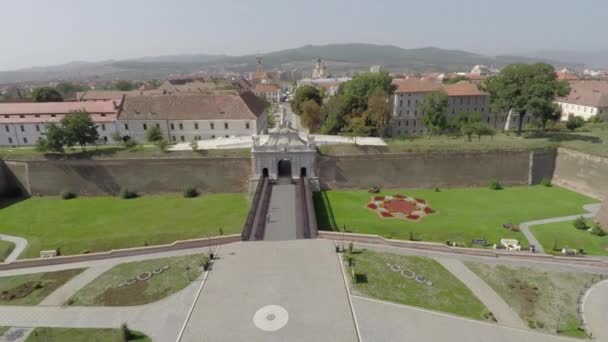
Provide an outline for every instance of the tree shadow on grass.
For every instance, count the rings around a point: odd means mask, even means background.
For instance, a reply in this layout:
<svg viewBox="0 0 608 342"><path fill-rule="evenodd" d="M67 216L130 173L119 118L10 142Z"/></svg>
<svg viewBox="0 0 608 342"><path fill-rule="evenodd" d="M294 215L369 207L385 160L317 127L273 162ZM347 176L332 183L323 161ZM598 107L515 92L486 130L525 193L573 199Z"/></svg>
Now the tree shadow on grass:
<svg viewBox="0 0 608 342"><path fill-rule="evenodd" d="M596 144L601 144L603 140L599 138L599 137L567 132L545 132L547 133L542 133L529 138L527 139L537 139L546 138L548 141L553 142L582 141Z"/></svg>
<svg viewBox="0 0 608 342"><path fill-rule="evenodd" d="M356 283L368 283L368 279L366 274L359 273L355 273L354 278L356 279L354 279Z"/></svg>

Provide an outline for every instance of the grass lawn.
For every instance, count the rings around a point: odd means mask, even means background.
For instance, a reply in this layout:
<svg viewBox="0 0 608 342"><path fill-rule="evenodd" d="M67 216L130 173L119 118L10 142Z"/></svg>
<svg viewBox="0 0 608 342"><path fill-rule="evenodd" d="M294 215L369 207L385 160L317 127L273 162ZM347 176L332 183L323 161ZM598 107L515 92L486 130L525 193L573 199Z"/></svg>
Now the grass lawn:
<svg viewBox="0 0 608 342"><path fill-rule="evenodd" d="M10 327L6 327L0 326L0 336L2 336L9 328L10 330Z"/></svg>
<svg viewBox="0 0 608 342"><path fill-rule="evenodd" d="M356 233L377 234L389 238L408 239L411 231L416 240L443 242L450 240L470 245L472 239L485 239L490 243L499 242L500 238L516 238L526 245L526 240L522 233L509 231L501 227L503 223L517 224L527 221L583 213L583 204L594 203L593 199L559 187L529 186L520 187L509 187L502 190L491 190L487 188L474 188L444 189L439 192L428 189L383 190L382 195L402 194L424 199L439 213L422 218L418 223L404 220L380 218L376 213L365 208L371 195L365 190L351 190L327 191L323 193L315 193L315 207L320 229L335 230L345 224L347 230Z"/></svg>
<svg viewBox="0 0 608 342"><path fill-rule="evenodd" d="M83 271L85 269L71 269L61 271L42 273L38 273L4 277L0 277L0 305L34 305L38 304L52 292Z"/></svg>
<svg viewBox="0 0 608 342"><path fill-rule="evenodd" d="M101 275L76 293L67 303L76 306L126 306L147 304L159 300L183 289L202 273L202 265L207 259L206 255L199 254L134 262L117 265ZM153 271L166 265L170 267L161 273L153 276L149 280L137 281L131 285L120 287L118 286L128 279L137 277L140 273Z"/></svg>
<svg viewBox="0 0 608 342"><path fill-rule="evenodd" d="M13 250L15 246L12 242L1 240L0 241L0 262L4 261Z"/></svg>
<svg viewBox="0 0 608 342"><path fill-rule="evenodd" d="M542 245L546 253L561 254L561 248L576 249L584 249L586 254L602 256L608 256L608 235L601 237L584 230L579 230L574 227L572 221L535 226L531 228L532 232ZM553 251L554 243L556 241L559 251Z"/></svg>
<svg viewBox="0 0 608 342"><path fill-rule="evenodd" d="M157 147L153 145L144 145L129 149L119 145L105 145L97 147L89 146L86 152L82 152L80 148L72 150L66 150L65 153L42 153L38 151L33 146L23 147L0 147L0 159L23 159L30 160L53 159L78 159L76 158L89 159L120 158L189 158L212 157L251 157L250 149L228 149L208 150L186 151L162 151Z"/></svg>
<svg viewBox="0 0 608 342"><path fill-rule="evenodd" d="M220 226L225 234L240 233L248 211L248 203L245 193L227 193L205 195L195 198L184 198L180 195L143 196L135 199L127 200L116 197L82 197L70 200L62 200L58 197L31 198L18 202L5 202L0 204L0 232L23 237L28 240L28 246L22 255L23 258L38 257L40 250L59 249L63 255L91 252L104 251L112 249L169 243L177 240L217 235Z"/></svg>
<svg viewBox="0 0 608 342"><path fill-rule="evenodd" d="M429 258L411 256L407 256L365 250L357 251L350 255L354 258L355 276L359 281L350 280L355 293L384 300L400 303L477 319L484 319L484 313L488 312L485 307L464 284L437 262ZM422 275L431 281L433 285L420 284L416 280L404 278L400 273L392 271L386 264L397 265L403 268L407 267L418 275ZM345 254L345 261L349 255ZM346 269L349 273L353 271Z"/></svg>
<svg viewBox="0 0 608 342"><path fill-rule="evenodd" d="M36 328L25 341L28 342L62 342L66 341L73 342L87 342L91 341L116 342L124 342L121 329L81 328ZM128 341L149 342L152 340L140 332L132 332L134 336Z"/></svg>
<svg viewBox="0 0 608 342"><path fill-rule="evenodd" d="M496 291L520 316L531 328L554 334L559 330L559 334L583 338L587 337L585 332L578 329L580 320L577 311L577 298L580 292L584 288L586 283L599 279L599 275L574 272L546 272L524 267L520 267L500 265L495 265L467 262L466 265Z"/></svg>
<svg viewBox="0 0 608 342"><path fill-rule="evenodd" d="M327 145L318 147L323 155L340 155L363 154L417 152L440 151L480 151L503 150L527 150L552 147L563 147L599 156L608 157L608 124L587 124L582 128L574 132L562 130L533 135L529 134L519 137L513 132L496 134L493 138L484 137L480 140L475 138L469 143L466 138L443 135L439 136L414 136L395 139L386 139L387 146L382 147L372 146L337 145Z"/></svg>

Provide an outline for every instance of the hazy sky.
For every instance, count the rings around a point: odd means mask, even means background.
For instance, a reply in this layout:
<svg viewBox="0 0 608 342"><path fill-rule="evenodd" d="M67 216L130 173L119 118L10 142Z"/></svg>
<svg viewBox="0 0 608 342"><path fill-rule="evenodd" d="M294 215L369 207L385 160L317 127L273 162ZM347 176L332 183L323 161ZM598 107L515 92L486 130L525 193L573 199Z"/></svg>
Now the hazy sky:
<svg viewBox="0 0 608 342"><path fill-rule="evenodd" d="M100 0L5 0L0 7L0 27L1 33L0 70L62 63L79 60L92 61L158 55L190 53L217 53L238 54L259 53L311 44L359 42L392 44L406 48L429 46L460 49L484 53L513 53L546 49L573 49L596 50L605 49L608 41L608 0L440 0L297 0L256 0Z"/></svg>

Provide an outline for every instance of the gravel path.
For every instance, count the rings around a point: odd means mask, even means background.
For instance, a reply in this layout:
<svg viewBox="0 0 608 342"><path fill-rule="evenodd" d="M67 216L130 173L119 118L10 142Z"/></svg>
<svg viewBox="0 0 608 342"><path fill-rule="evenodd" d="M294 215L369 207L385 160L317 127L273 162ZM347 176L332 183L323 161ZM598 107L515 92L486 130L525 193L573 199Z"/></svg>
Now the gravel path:
<svg viewBox="0 0 608 342"><path fill-rule="evenodd" d="M595 204L591 204L585 205L582 207L589 213L583 214L560 217L546 219L526 222L520 224L520 228L522 232L531 245L532 244L536 246L536 250L540 253L545 253L545 252L542 246L533 234L530 229L532 226L569 221L573 221L577 218L581 216L587 218L592 218L596 215L600 208L600 204L599 203Z"/></svg>
<svg viewBox="0 0 608 342"><path fill-rule="evenodd" d="M23 238L9 235L1 234L0 235L0 240L3 240L11 242L15 244L15 248L14 249L11 253L4 261L6 263L11 262L17 260L17 259L25 249L27 246L27 240Z"/></svg>

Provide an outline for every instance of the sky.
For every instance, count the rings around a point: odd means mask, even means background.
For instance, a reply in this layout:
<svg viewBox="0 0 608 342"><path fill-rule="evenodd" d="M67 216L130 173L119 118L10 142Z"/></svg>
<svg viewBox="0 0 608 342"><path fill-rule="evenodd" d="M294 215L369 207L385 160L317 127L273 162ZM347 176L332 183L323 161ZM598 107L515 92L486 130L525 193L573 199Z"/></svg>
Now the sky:
<svg viewBox="0 0 608 342"><path fill-rule="evenodd" d="M5 0L0 8L0 70L59 64L74 61L94 61L164 55L201 53L238 55L261 53L313 44L346 43L358 42L396 45L405 48L432 46L489 54L510 53L514 54L544 50L582 50L591 51L605 49L608 37L605 15L608 11L608 1L604 0L369 0L307 0L303 1L275 0L104 0L100 1L78 0Z"/></svg>

